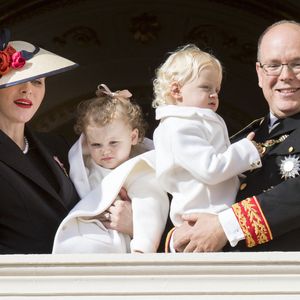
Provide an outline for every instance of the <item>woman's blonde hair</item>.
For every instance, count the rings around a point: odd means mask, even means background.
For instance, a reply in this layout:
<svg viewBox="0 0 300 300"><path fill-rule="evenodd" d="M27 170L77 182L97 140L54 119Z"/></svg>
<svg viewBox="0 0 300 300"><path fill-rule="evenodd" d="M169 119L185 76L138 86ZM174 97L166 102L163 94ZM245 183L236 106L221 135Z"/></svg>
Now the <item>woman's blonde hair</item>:
<svg viewBox="0 0 300 300"><path fill-rule="evenodd" d="M152 103L152 107L158 107L159 105L174 104L174 100L170 94L170 87L172 82L178 82L181 86L195 79L199 74L201 70L209 66L215 67L220 73L220 78L222 78L222 67L220 61L215 57L213 55L203 51L193 44L188 44L179 48L170 55L167 59L156 71L156 77L153 82L154 88L154 100Z"/></svg>
<svg viewBox="0 0 300 300"><path fill-rule="evenodd" d="M112 121L117 119L122 120L133 129L138 129L139 135L139 142L142 142L145 136L147 125L144 119L142 110L140 106L130 100L131 93L127 90L123 91L111 92L104 84L99 86L96 92L97 97L79 103L77 110L77 119L74 128L75 132L78 134L84 133L87 126L89 125L104 126L111 123ZM107 88L107 90L103 89L103 86Z"/></svg>

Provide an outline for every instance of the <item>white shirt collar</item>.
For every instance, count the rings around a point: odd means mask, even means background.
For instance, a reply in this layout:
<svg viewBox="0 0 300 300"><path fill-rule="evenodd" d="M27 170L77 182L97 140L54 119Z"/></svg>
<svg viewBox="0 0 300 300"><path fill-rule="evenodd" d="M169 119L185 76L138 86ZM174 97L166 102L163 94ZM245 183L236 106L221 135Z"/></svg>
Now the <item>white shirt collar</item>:
<svg viewBox="0 0 300 300"><path fill-rule="evenodd" d="M271 111L270 113L269 120L270 118L269 123L269 128L271 128L278 119L276 116L275 117Z"/></svg>

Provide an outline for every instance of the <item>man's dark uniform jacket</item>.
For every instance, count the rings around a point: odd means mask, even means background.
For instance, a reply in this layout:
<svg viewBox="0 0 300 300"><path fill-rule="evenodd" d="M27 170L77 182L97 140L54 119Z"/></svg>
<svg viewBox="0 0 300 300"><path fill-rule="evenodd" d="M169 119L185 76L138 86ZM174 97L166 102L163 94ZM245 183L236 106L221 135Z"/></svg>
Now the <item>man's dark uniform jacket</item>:
<svg viewBox="0 0 300 300"><path fill-rule="evenodd" d="M48 134L36 135L27 129L25 134L29 142L29 153L23 154L16 144L9 139L1 130L0 133L0 254L13 254L17 253L21 254L36 253L51 253L54 236L59 225L62 220L79 199L75 189L67 175L64 168L68 168L68 159L67 159L68 147L67 143L61 138Z"/></svg>
<svg viewBox="0 0 300 300"><path fill-rule="evenodd" d="M239 242L237 248L241 251L300 251L300 136L300 112L296 115L280 120L279 124L269 133L268 125L269 116L255 121L233 137L232 142L244 137L251 131L255 131L255 136L254 140L266 149L262 159L262 167L245 173L246 178L242 179L237 197L237 203L233 205L233 210L245 235L246 240Z"/></svg>

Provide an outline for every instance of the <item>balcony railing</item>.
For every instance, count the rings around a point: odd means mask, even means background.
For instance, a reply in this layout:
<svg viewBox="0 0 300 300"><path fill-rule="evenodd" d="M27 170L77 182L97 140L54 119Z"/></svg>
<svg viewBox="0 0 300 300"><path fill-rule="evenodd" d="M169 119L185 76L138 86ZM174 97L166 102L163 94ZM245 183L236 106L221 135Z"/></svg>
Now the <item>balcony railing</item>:
<svg viewBox="0 0 300 300"><path fill-rule="evenodd" d="M300 252L270 252L268 253L215 253L193 254L127 254L53 255L6 255L0 256L0 299L45 299L49 300L60 299L135 299L185 299L252 299L285 300L300 299Z"/></svg>

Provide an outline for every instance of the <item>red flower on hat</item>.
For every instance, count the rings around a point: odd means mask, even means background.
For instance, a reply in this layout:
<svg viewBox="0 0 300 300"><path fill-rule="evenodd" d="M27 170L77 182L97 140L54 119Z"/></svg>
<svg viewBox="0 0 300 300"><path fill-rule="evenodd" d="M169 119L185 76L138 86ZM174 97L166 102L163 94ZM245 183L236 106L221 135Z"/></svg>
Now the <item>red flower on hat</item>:
<svg viewBox="0 0 300 300"><path fill-rule="evenodd" d="M7 73L10 69L10 56L7 52L3 51L0 51L0 75L3 75Z"/></svg>
<svg viewBox="0 0 300 300"><path fill-rule="evenodd" d="M12 46L8 45L3 51L0 51L0 77L5 74L8 73L11 68L16 69L22 68L25 65L26 61L21 52L17 52Z"/></svg>
<svg viewBox="0 0 300 300"><path fill-rule="evenodd" d="M8 45L3 51L4 51L10 56L12 56L15 52L16 54L16 51L12 46Z"/></svg>
<svg viewBox="0 0 300 300"><path fill-rule="evenodd" d="M17 69L22 68L25 64L26 61L25 60L21 54L20 52L15 52L12 56L11 66L13 69Z"/></svg>

